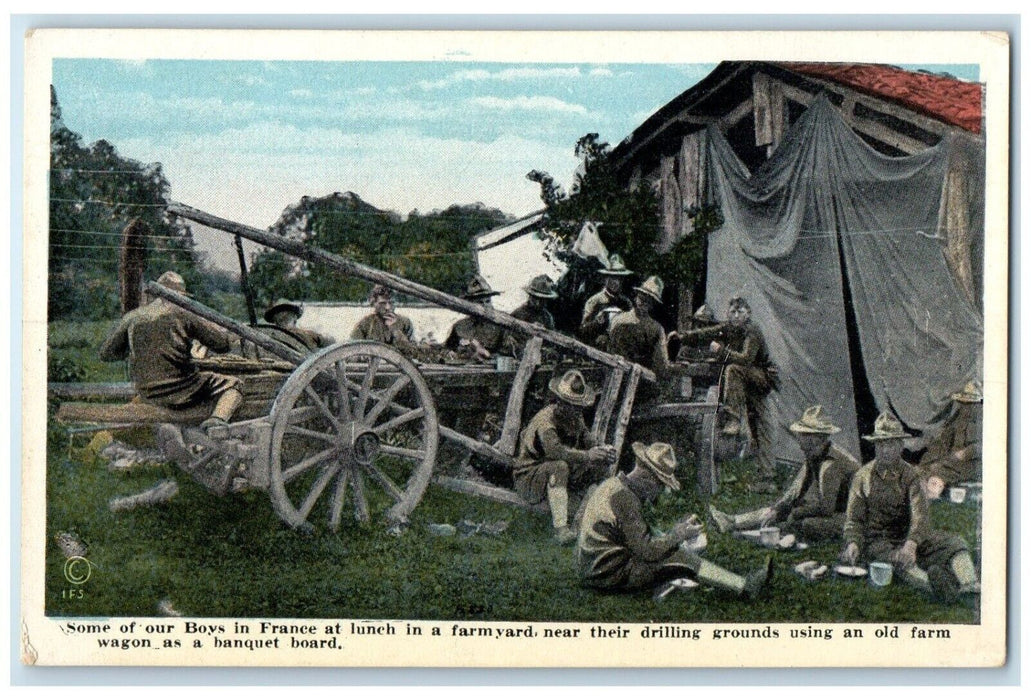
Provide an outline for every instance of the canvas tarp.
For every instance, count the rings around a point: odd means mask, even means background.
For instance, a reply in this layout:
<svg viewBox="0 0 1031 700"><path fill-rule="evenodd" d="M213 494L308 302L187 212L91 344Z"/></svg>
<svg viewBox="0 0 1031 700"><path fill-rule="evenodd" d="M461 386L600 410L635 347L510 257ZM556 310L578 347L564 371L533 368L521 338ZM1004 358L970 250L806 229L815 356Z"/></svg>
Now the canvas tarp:
<svg viewBox="0 0 1031 700"><path fill-rule="evenodd" d="M825 98L820 97L792 127L770 159L751 175L717 128L707 130L704 147L708 202L720 206L725 224L709 236L707 301L721 319L733 296L746 297L779 371L782 385L768 399L775 455L796 459L801 455L787 428L807 406L820 404L843 430L836 439L845 448L859 456L859 432L846 315L851 314L866 376L855 378L868 385L878 412L891 409L910 429L933 436L948 407L951 393L982 374L982 317L957 284L946 263L938 214L952 148L949 139L912 157L892 158L879 154L854 133ZM975 216L971 224L983 228L983 222Z"/></svg>

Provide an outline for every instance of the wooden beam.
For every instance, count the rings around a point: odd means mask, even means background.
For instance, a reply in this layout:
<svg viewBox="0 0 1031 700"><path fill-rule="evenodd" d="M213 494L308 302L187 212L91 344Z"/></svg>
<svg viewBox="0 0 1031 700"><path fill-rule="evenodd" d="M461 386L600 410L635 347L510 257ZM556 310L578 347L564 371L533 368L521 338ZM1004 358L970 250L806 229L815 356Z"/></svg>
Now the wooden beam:
<svg viewBox="0 0 1031 700"><path fill-rule="evenodd" d="M458 444L478 455L510 469L515 465L514 459L509 455L503 453L491 446L468 437L450 428L440 425L438 429L440 436Z"/></svg>
<svg viewBox="0 0 1031 700"><path fill-rule="evenodd" d="M231 233L305 261L323 265L346 276L357 277L371 283L384 285L396 292L410 295L448 309L487 320L509 330L516 331L532 337L540 337L558 347L608 366L629 369L631 363L624 358L601 351L563 334L521 320L493 308L455 297L432 288L380 270L366 266L333 253L290 239L212 215L180 203L170 203L167 208L168 212L216 229ZM654 373L644 369L644 376L654 381Z"/></svg>
<svg viewBox="0 0 1031 700"><path fill-rule="evenodd" d="M494 447L506 455L514 455L517 441L521 427L521 423L524 399L526 390L541 360L542 338L536 337L529 340L524 347L522 357L511 387L509 394L501 436Z"/></svg>
<svg viewBox="0 0 1031 700"><path fill-rule="evenodd" d="M719 119L716 123L718 127L721 131L725 132L734 126L753 111L753 99L749 97L732 110Z"/></svg>
<svg viewBox="0 0 1031 700"><path fill-rule="evenodd" d="M596 441L600 444L605 443L613 410L617 401L625 372L618 369L613 369L608 372L600 394L600 399L597 406L592 427L592 433Z"/></svg>
<svg viewBox="0 0 1031 700"><path fill-rule="evenodd" d="M632 411L638 384L640 377L639 366L635 365L626 382L623 401L620 408L612 444L616 451L617 456L621 453ZM614 475L618 465L618 458L611 467L610 476Z"/></svg>
<svg viewBox="0 0 1031 700"><path fill-rule="evenodd" d="M684 417L712 412L718 408L718 404L706 402L685 402L679 403L659 404L635 411L631 416L634 421L640 421L664 419Z"/></svg>
<svg viewBox="0 0 1031 700"><path fill-rule="evenodd" d="M529 504L514 491L468 480L460 479L441 475L434 477L433 483L452 491L489 499L501 503L518 507L535 512L550 512L546 503L536 504Z"/></svg>
<svg viewBox="0 0 1031 700"><path fill-rule="evenodd" d="M129 382L89 383L66 383L52 382L47 385L49 395L56 398L65 399L105 398L132 399L136 394L133 384Z"/></svg>

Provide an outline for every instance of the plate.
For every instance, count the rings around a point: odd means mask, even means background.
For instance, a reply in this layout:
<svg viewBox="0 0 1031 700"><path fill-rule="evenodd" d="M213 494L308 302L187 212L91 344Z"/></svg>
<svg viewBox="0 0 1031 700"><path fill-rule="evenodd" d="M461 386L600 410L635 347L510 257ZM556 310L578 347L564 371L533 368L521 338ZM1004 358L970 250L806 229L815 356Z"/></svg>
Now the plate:
<svg viewBox="0 0 1031 700"><path fill-rule="evenodd" d="M867 574L867 569L859 566L837 565L834 568L834 572L839 575L851 578L856 578L865 577Z"/></svg>

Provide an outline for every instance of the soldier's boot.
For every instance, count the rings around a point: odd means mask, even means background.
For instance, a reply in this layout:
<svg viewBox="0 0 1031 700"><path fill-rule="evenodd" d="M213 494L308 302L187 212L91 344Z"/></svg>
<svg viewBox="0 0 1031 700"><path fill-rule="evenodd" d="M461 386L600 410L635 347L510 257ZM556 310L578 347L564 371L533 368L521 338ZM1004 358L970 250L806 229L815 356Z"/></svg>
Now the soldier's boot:
<svg viewBox="0 0 1031 700"><path fill-rule="evenodd" d="M934 592L928 572L917 566L913 565L902 571L899 575L905 583L927 593L933 594Z"/></svg>
<svg viewBox="0 0 1031 700"><path fill-rule="evenodd" d="M950 567L959 585L958 595L963 596L974 596L981 594L981 587L978 579L976 570L971 555L966 551L961 551L952 557L950 561Z"/></svg>
<svg viewBox="0 0 1031 700"><path fill-rule="evenodd" d="M212 433L223 432L230 419L243 402L243 395L239 390L234 388L227 391L220 396L210 418L201 423L201 427L205 432L213 437L225 437Z"/></svg>
<svg viewBox="0 0 1031 700"><path fill-rule="evenodd" d="M571 543L576 539L576 534L568 525L568 511L569 501L568 492L565 486L549 485L547 489L547 498L551 512L555 530L554 538L559 544L564 545Z"/></svg>
<svg viewBox="0 0 1031 700"><path fill-rule="evenodd" d="M699 565L696 577L699 582L733 593L742 598L752 598L757 597L773 578L772 557L767 557L763 566L745 576L741 576L704 559L699 559Z"/></svg>

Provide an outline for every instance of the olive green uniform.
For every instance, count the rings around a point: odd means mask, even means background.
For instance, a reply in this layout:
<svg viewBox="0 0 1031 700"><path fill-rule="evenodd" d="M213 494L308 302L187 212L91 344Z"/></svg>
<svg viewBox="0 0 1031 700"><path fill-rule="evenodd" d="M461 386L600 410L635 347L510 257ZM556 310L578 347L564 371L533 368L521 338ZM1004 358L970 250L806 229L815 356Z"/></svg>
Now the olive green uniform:
<svg viewBox="0 0 1031 700"><path fill-rule="evenodd" d="M844 529L845 544L857 544L863 560L891 562L891 555L909 539L916 544L916 565L926 570L935 591L940 592L936 582L943 576L954 577L950 570L950 562L957 553L969 551L966 544L959 536L931 529L927 502L920 484L920 478L916 468L901 459L898 464L883 467L874 461L863 466L852 479Z"/></svg>
<svg viewBox="0 0 1031 700"><path fill-rule="evenodd" d="M584 422L582 415L578 415L575 422L570 425L561 424L556 415L556 405L552 404L539 411L521 432L513 477L517 493L530 503L539 503L546 498L548 486L565 486L575 489L582 489L604 477L604 466L589 463L587 450L595 445L595 439Z"/></svg>
<svg viewBox="0 0 1031 700"><path fill-rule="evenodd" d="M632 301L626 296L621 294L617 295L610 294L605 288L587 299L584 308L579 332L582 339L589 344L605 349L608 345L608 317L601 312L607 308L616 307L625 311L632 308Z"/></svg>
<svg viewBox="0 0 1031 700"><path fill-rule="evenodd" d="M141 397L155 404L171 408L187 408L218 397L227 391L238 387L240 380L234 377L198 370L191 355L192 342L196 340L214 352L229 352L234 339L228 332L178 307L159 299L126 314L101 346L99 353L101 360L114 361L129 358L131 378Z"/></svg>
<svg viewBox="0 0 1031 700"><path fill-rule="evenodd" d="M927 450L920 461L919 470L924 477L937 476L947 485L967 481L976 481L981 479L981 429L982 404L955 402L956 408L939 433L929 444Z"/></svg>
<svg viewBox="0 0 1031 700"><path fill-rule="evenodd" d="M634 590L675 577L696 574L702 561L698 556L679 546L679 542L668 535L652 537L643 515L641 500L627 484L625 475L621 473L602 482L588 499L584 511L577 547L577 568L580 581L586 586L614 590Z"/></svg>
<svg viewBox="0 0 1031 700"><path fill-rule="evenodd" d="M396 320L392 326L388 326L378 314L372 313L363 318L356 324L351 333L350 338L356 340L371 340L394 346L402 350L410 349L414 344L414 330L412 322L408 317L396 315Z"/></svg>
<svg viewBox="0 0 1031 700"><path fill-rule="evenodd" d="M488 351L493 355L497 353L505 346L506 334L505 329L487 320L470 316L457 321L453 326L445 343L446 347L453 350L458 349L463 340L467 341L476 340Z"/></svg>
<svg viewBox="0 0 1031 700"><path fill-rule="evenodd" d="M776 521L786 523L786 529L810 540L836 540L842 538L851 480L860 467L859 461L831 442L822 454L806 460L788 488L772 507L776 513Z"/></svg>

